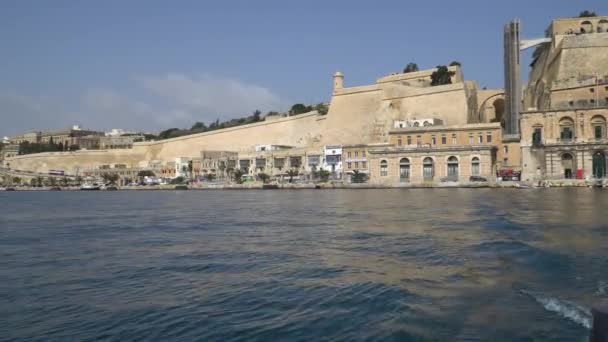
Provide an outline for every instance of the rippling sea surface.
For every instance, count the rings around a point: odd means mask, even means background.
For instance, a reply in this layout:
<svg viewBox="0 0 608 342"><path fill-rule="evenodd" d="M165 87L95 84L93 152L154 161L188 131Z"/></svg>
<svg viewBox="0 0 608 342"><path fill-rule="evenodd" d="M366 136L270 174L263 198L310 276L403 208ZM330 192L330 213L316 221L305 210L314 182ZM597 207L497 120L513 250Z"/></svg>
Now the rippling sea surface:
<svg viewBox="0 0 608 342"><path fill-rule="evenodd" d="M0 193L0 340L19 341L177 340L182 341L479 341L586 341L591 323L589 307L608 298L608 191L594 189L501 190L480 189L439 189L431 190L358 190L126 192L22 192Z"/></svg>

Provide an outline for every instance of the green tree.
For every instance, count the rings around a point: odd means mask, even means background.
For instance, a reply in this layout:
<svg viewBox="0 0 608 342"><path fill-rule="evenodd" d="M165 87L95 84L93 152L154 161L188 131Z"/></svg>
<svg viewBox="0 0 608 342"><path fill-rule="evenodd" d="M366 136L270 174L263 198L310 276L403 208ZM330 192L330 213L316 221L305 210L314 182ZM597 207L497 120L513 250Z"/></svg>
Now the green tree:
<svg viewBox="0 0 608 342"><path fill-rule="evenodd" d="M596 12L587 10L585 10L579 13L579 18L594 17L595 17L597 16Z"/></svg>
<svg viewBox="0 0 608 342"><path fill-rule="evenodd" d="M244 174L244 172L240 169L236 169L232 174L233 180L238 184L242 184L243 182L242 177Z"/></svg>
<svg viewBox="0 0 608 342"><path fill-rule="evenodd" d="M264 173L258 173L257 175L260 180L265 184L269 181L270 177L268 174Z"/></svg>
<svg viewBox="0 0 608 342"><path fill-rule="evenodd" d="M255 110L252 116L253 118L253 122L257 122L261 121L261 114L262 114L260 110Z"/></svg>
<svg viewBox="0 0 608 342"><path fill-rule="evenodd" d="M191 127L191 131L205 131L207 129L206 125L202 122L197 122Z"/></svg>
<svg viewBox="0 0 608 342"><path fill-rule="evenodd" d="M104 173L102 176L103 179L106 184L115 184L120 178L121 177L117 174Z"/></svg>
<svg viewBox="0 0 608 342"><path fill-rule="evenodd" d="M55 177L49 177L48 180L48 184L51 186L56 186L57 183Z"/></svg>
<svg viewBox="0 0 608 342"><path fill-rule="evenodd" d="M299 103L297 103L292 106L289 112L290 115L297 115L305 113L308 111L308 107L303 104Z"/></svg>
<svg viewBox="0 0 608 342"><path fill-rule="evenodd" d="M453 61L448 65L451 66L456 66L460 67L463 65L458 61Z"/></svg>
<svg viewBox="0 0 608 342"><path fill-rule="evenodd" d="M138 172L138 177L144 178L145 177L155 177L155 173L153 171L149 170L142 170Z"/></svg>
<svg viewBox="0 0 608 342"><path fill-rule="evenodd" d="M419 71L419 68L417 64L415 63L408 63L405 68L404 67L403 73L409 73Z"/></svg>
<svg viewBox="0 0 608 342"><path fill-rule="evenodd" d="M61 181L62 181L62 185L66 187L68 186L68 179L67 177L63 177Z"/></svg>
<svg viewBox="0 0 608 342"><path fill-rule="evenodd" d="M331 174L330 172L322 168L318 171L313 171L313 178L319 179L322 182L326 182L328 181Z"/></svg>
<svg viewBox="0 0 608 342"><path fill-rule="evenodd" d="M37 185L37 179L33 178L31 178L30 181L30 186L32 187L36 187Z"/></svg>
<svg viewBox="0 0 608 342"><path fill-rule="evenodd" d="M364 183L366 180L367 179L367 175L365 173L361 173L359 170L355 170L351 178L351 182L354 183Z"/></svg>
<svg viewBox="0 0 608 342"><path fill-rule="evenodd" d="M291 183L293 182L293 178L299 174L298 170L294 169L291 169L287 171L287 175L289 176L289 183Z"/></svg>
<svg viewBox="0 0 608 342"><path fill-rule="evenodd" d="M37 177L36 178L36 183L37 187L42 187L43 185L43 178L39 176Z"/></svg>
<svg viewBox="0 0 608 342"><path fill-rule="evenodd" d="M21 179L20 177L13 177L12 179L12 183L15 185L20 185L22 180Z"/></svg>
<svg viewBox="0 0 608 342"><path fill-rule="evenodd" d="M75 181L76 185L81 185L83 180L81 176L76 176Z"/></svg>
<svg viewBox="0 0 608 342"><path fill-rule="evenodd" d="M437 70L434 71L431 75L431 86L436 86L443 85L452 84L452 80L451 79L455 74L455 72L451 71L449 71L447 66L443 65L444 66L437 66Z"/></svg>
<svg viewBox="0 0 608 342"><path fill-rule="evenodd" d="M214 179L215 181L216 175L212 173L207 173L205 176L206 180L210 182L212 182Z"/></svg>
<svg viewBox="0 0 608 342"><path fill-rule="evenodd" d="M323 103L320 103L316 105L315 104L314 108L318 113L322 115L326 115L327 114L329 109L328 105L327 105Z"/></svg>

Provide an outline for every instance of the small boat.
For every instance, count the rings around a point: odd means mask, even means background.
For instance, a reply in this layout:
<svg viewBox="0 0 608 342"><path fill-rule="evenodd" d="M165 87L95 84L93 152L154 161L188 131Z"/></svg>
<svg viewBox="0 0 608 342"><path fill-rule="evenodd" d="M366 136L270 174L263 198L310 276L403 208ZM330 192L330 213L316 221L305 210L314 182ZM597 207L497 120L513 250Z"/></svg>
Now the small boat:
<svg viewBox="0 0 608 342"><path fill-rule="evenodd" d="M60 191L63 190L59 187L52 187L48 190L51 191Z"/></svg>
<svg viewBox="0 0 608 342"><path fill-rule="evenodd" d="M101 186L99 184L95 183L86 183L88 184L83 184L80 189L81 190L85 190L89 191L94 190L100 190L101 188Z"/></svg>

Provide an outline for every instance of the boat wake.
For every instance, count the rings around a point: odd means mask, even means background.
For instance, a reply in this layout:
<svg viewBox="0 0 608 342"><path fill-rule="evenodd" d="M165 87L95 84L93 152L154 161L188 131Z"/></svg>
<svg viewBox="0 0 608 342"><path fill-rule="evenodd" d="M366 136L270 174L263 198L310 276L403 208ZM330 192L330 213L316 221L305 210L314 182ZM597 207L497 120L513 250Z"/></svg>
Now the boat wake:
<svg viewBox="0 0 608 342"><path fill-rule="evenodd" d="M525 290L520 290L521 293L531 297L548 311L556 313L564 318L568 319L588 329L591 329L592 323L592 315L589 309L585 308L585 307L573 302L552 297L546 296L537 292L523 289Z"/></svg>

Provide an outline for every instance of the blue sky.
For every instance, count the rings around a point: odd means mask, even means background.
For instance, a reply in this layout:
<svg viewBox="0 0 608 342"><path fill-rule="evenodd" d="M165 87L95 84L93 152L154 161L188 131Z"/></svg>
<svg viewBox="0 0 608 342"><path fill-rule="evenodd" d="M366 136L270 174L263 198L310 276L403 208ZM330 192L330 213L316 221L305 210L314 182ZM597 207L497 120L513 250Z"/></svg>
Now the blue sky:
<svg viewBox="0 0 608 342"><path fill-rule="evenodd" d="M10 135L34 129L61 128L76 124L95 129L121 128L152 131L173 127L189 127L192 123L248 115L254 110L285 110L295 102L314 103L330 100L332 75L337 69L344 73L346 86L369 84L384 75L401 70L411 60L426 69L456 60L462 62L466 78L489 88L502 87L502 25L516 16L523 21L524 37L540 37L552 18L574 16L586 8L607 15L607 0L514 0L502 2L486 0L452 1L313 0L303 1L269 0L247 1L171 1L139 0L69 1L1 0L0 9L0 135Z"/></svg>

